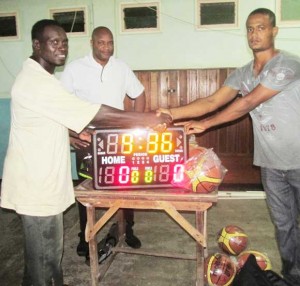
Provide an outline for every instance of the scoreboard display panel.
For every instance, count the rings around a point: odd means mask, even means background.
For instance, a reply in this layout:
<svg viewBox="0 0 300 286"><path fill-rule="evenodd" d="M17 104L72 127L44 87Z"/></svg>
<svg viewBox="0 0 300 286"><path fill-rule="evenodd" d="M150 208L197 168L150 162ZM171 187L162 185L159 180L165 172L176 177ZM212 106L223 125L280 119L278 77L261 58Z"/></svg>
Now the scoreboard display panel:
<svg viewBox="0 0 300 286"><path fill-rule="evenodd" d="M184 164L187 158L187 139L183 127L170 127L164 132L157 132L150 129L144 129L140 128L132 129L96 129L93 138L93 169L94 187L99 190L103 189L108 190L146 188L153 188L172 187L172 181L177 182L183 181L184 168Z"/></svg>

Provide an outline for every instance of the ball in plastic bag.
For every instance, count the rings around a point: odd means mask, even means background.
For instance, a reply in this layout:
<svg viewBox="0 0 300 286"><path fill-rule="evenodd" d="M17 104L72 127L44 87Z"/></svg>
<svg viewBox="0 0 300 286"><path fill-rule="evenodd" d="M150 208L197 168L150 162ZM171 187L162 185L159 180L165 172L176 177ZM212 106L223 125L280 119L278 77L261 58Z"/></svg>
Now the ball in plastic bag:
<svg viewBox="0 0 300 286"><path fill-rule="evenodd" d="M224 286L231 285L236 273L236 269L235 265L227 255L218 253L209 256L205 259L204 270L206 282L211 286L212 285L222 285Z"/></svg>
<svg viewBox="0 0 300 286"><path fill-rule="evenodd" d="M194 148L190 153L190 159L186 163L185 171L186 181L189 181L190 186L189 187L193 192L202 193L210 193L216 190L222 181L225 173L226 169L222 166L220 161L216 154L210 149L199 148L201 149Z"/></svg>
<svg viewBox="0 0 300 286"><path fill-rule="evenodd" d="M207 170L202 174L196 178L194 180L192 184L193 186L193 191L199 193L210 193L216 190L221 182L222 182L222 176L219 168L215 166Z"/></svg>
<svg viewBox="0 0 300 286"><path fill-rule="evenodd" d="M247 235L242 228L239 227L234 225L230 225L223 227L218 234L218 244L221 249L225 252L232 255L237 255L239 254L246 249L248 242L248 237Z"/></svg>
<svg viewBox="0 0 300 286"><path fill-rule="evenodd" d="M245 251L240 254L237 259L237 265L238 269L241 269L247 260L250 254L252 254L255 256L258 266L263 270L271 270L272 266L271 267L271 262L267 255L258 251L250 250L249 251Z"/></svg>

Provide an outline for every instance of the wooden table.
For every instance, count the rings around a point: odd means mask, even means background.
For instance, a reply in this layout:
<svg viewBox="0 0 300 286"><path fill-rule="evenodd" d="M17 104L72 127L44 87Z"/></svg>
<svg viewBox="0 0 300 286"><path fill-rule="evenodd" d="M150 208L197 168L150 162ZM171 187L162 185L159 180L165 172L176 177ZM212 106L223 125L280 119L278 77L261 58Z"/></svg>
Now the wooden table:
<svg viewBox="0 0 300 286"><path fill-rule="evenodd" d="M91 180L86 180L75 188L75 193L77 200L87 208L87 214L86 241L89 242L90 262L92 286L96 286L102 279L117 253L121 252L125 253L146 255L179 259L188 259L196 261L196 286L204 286L204 259L207 255L207 211L217 200L217 193L203 194L198 194L175 188L171 189L140 190L116 191L94 190ZM104 264L99 265L98 261L97 240L96 235L105 224L116 214L118 210L128 208L132 209L155 210L163 210L177 222L196 242L196 255L184 255L180 254L151 252L140 249L133 249L122 245L122 239L113 249L113 253ZM178 211L195 212L195 226L191 225ZM123 216L123 212L118 212L119 237L124 237L125 226ZM106 208L107 210L96 222L95 211L96 208Z"/></svg>

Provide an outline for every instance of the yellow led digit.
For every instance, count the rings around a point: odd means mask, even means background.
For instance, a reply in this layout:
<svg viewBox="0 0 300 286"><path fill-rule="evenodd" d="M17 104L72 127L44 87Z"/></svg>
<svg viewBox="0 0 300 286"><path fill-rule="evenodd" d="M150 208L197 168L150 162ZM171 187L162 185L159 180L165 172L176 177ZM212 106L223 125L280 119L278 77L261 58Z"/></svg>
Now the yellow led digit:
<svg viewBox="0 0 300 286"><path fill-rule="evenodd" d="M121 151L122 154L131 154L133 149L133 135L129 133L130 134L123 134L122 138Z"/></svg>
<svg viewBox="0 0 300 286"><path fill-rule="evenodd" d="M158 150L158 141L159 137L157 133L150 133L148 134L147 147L147 152L150 154L155 154Z"/></svg>
<svg viewBox="0 0 300 286"><path fill-rule="evenodd" d="M153 180L153 171L151 170L146 170L145 173L145 177L144 179L145 183L151 183Z"/></svg>
<svg viewBox="0 0 300 286"><path fill-rule="evenodd" d="M139 171L135 170L133 170L131 174L131 183L136 184L139 182L139 174L140 176Z"/></svg>
<svg viewBox="0 0 300 286"><path fill-rule="evenodd" d="M163 134L162 132L161 147L161 152L164 153L170 153L172 149L173 144L172 143L172 133L170 132L164 132Z"/></svg>

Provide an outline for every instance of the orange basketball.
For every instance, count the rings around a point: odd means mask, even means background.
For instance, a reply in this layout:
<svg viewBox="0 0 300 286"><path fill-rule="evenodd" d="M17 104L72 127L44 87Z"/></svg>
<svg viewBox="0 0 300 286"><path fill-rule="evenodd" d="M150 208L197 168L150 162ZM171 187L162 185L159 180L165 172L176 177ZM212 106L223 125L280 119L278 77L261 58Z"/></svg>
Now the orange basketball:
<svg viewBox="0 0 300 286"><path fill-rule="evenodd" d="M224 286L231 285L236 273L236 269L235 265L227 255L218 253L208 256L205 260L204 269L205 279L209 286L210 285L222 285Z"/></svg>
<svg viewBox="0 0 300 286"><path fill-rule="evenodd" d="M203 193L209 193L215 191L223 180L224 174L227 170L222 166L220 161L216 154L210 149L200 148L193 148L190 152L190 159L186 162L184 174L185 178L184 182L187 182L186 187L190 189L194 192Z"/></svg>
<svg viewBox="0 0 300 286"><path fill-rule="evenodd" d="M272 268L270 259L269 259L267 255L263 253L257 251L249 250L250 251L245 251L240 254L237 259L237 265L238 269L241 269L247 260L250 254L252 254L255 256L256 260L257 263L262 270L269 270Z"/></svg>
<svg viewBox="0 0 300 286"><path fill-rule="evenodd" d="M197 156L202 153L204 153L207 149L203 147L201 147L195 144L191 145L193 144L190 144L189 147L188 157L191 158L195 156Z"/></svg>
<svg viewBox="0 0 300 286"><path fill-rule="evenodd" d="M248 237L247 235L242 228L239 227L234 225L229 225L224 227L219 231L218 236L218 244L221 249L225 252L232 255L237 255L239 254L246 249L248 242Z"/></svg>
<svg viewBox="0 0 300 286"><path fill-rule="evenodd" d="M214 166L210 168L205 170L204 173L197 177L193 182L193 191L199 193L210 193L216 190L222 181L222 177L223 177L222 173L219 167L218 166Z"/></svg>

